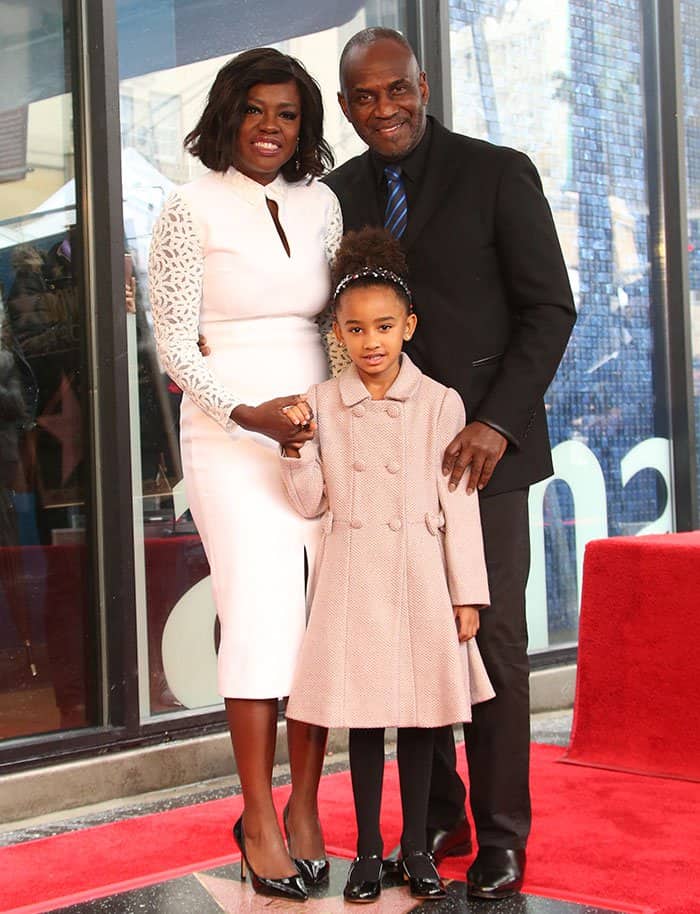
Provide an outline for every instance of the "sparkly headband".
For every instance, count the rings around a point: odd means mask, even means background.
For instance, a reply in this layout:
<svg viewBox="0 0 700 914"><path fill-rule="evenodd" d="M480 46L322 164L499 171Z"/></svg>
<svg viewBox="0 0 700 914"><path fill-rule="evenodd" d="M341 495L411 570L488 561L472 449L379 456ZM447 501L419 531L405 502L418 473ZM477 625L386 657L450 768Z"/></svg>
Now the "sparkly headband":
<svg viewBox="0 0 700 914"><path fill-rule="evenodd" d="M342 292L349 286L355 282L364 279L372 278L385 281L393 284L399 288L407 298L410 311L413 307L412 298L410 290L404 279L392 271L379 267L364 267L358 271L344 276L339 282L336 287L333 296L333 302L335 303Z"/></svg>

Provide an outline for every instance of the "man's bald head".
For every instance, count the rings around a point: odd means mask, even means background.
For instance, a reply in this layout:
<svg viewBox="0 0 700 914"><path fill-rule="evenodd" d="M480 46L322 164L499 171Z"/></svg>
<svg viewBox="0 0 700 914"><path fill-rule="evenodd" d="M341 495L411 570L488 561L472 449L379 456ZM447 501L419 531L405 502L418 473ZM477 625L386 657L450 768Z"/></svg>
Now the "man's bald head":
<svg viewBox="0 0 700 914"><path fill-rule="evenodd" d="M426 127L426 109L429 97L429 89L426 77L421 71L411 46L399 32L383 28L369 28L358 33L350 39L344 48L340 63L341 91L338 97L341 108L360 138L383 160L397 162L409 155L423 137Z"/></svg>
<svg viewBox="0 0 700 914"><path fill-rule="evenodd" d="M407 39L399 32L393 29L382 27L370 27L358 32L348 40L341 54L339 65L339 79L341 92L345 93L345 67L348 59L356 49L367 48L379 41L393 41L405 48L415 60L414 51ZM418 64L416 59L416 69L418 69Z"/></svg>

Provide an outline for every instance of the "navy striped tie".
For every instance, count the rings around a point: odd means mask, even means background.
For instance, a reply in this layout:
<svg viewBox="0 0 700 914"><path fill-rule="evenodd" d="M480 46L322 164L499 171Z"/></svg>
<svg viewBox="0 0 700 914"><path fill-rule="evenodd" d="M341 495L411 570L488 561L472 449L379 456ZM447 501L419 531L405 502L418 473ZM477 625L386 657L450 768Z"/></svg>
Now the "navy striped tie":
<svg viewBox="0 0 700 914"><path fill-rule="evenodd" d="M401 176L401 167L388 165L383 169L387 180L388 195L384 221L384 226L397 238L401 238L407 226L408 210L408 204L404 185Z"/></svg>

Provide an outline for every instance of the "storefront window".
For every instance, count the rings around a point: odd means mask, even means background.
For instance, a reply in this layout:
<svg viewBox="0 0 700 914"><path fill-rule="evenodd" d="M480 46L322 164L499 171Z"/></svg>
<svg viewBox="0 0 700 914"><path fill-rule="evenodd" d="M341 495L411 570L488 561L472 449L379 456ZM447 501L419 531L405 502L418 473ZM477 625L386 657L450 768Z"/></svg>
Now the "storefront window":
<svg viewBox="0 0 700 914"><path fill-rule="evenodd" d="M457 131L525 150L538 166L553 211L578 308L578 320L567 353L545 400L554 450L555 480L533 486L530 499L532 563L528 587L528 619L532 651L576 642L583 552L587 540L612 535L665 532L671 529L672 512L668 441L657 433L657 419L666 409L657 397L653 359L655 332L652 318L648 237L649 212L645 154L645 99L642 86L641 17L639 0L449 0L454 124Z"/></svg>
<svg viewBox="0 0 700 914"><path fill-rule="evenodd" d="M205 554L187 508L178 450L180 391L161 370L154 346L147 290L147 258L152 226L171 188L200 174L200 164L183 150L182 138L196 123L216 73L230 56L248 47L271 45L302 60L322 88L326 113L325 132L340 163L364 148L339 109L336 98L338 57L347 37L368 24L405 28L404 4L395 0L340 0L327 4L305 0L291 4L283 0L262 4L216 1L208 3L206 17L201 16L200 4L191 0L118 0L123 191L126 244L136 279L136 314L129 318L132 431L139 643L140 708L142 717L219 705L216 687L216 625Z"/></svg>
<svg viewBox="0 0 700 914"><path fill-rule="evenodd" d="M90 518L86 503L88 461L85 416L87 393L84 336L84 305L78 289L81 266L79 209L76 205L70 29L66 5L56 0L20 0L0 6L0 288L2 309L0 333L0 740L95 723L95 711L91 703L97 692L92 683L94 645L89 639L85 532Z"/></svg>
<svg viewBox="0 0 700 914"><path fill-rule="evenodd" d="M698 489L700 493L700 4L695 0L682 0L681 7L683 50L683 66L682 83L685 92L684 101L688 198L688 257L694 388L695 400L695 424L698 459L697 470ZM696 526L700 527L700 502L696 506Z"/></svg>

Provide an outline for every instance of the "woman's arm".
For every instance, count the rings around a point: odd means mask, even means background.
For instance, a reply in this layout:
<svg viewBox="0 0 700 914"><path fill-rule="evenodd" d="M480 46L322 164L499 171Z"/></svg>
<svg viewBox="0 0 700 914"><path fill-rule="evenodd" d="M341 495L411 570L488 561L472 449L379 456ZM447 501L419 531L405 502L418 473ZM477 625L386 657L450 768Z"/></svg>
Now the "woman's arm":
<svg viewBox="0 0 700 914"><path fill-rule="evenodd" d="M204 267L203 247L190 207L181 194L176 191L168 199L153 230L149 261L149 292L157 350L165 371L199 408L226 429L233 429L236 423L231 419L231 412L242 402L214 377L197 345L201 304Z"/></svg>

